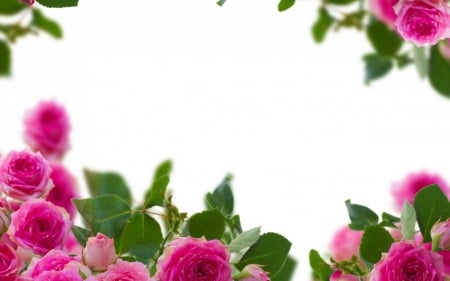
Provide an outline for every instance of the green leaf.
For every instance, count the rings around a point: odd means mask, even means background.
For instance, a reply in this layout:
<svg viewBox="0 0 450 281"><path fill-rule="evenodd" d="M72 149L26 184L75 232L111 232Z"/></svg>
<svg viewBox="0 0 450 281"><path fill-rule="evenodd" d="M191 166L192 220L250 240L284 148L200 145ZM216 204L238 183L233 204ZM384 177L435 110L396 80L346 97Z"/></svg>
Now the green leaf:
<svg viewBox="0 0 450 281"><path fill-rule="evenodd" d="M114 238L118 243L123 228L126 224L128 219L131 215L131 210L128 203L118 196L111 194L101 195L96 197L85 199L74 199L72 200L87 226L94 235L99 232L109 237Z"/></svg>
<svg viewBox="0 0 450 281"><path fill-rule="evenodd" d="M372 45L377 53L382 56L394 57L400 49L403 43L403 41L395 31L391 29L385 24L372 16L366 29L366 33L369 40Z"/></svg>
<svg viewBox="0 0 450 281"><path fill-rule="evenodd" d="M382 215L382 220L378 225L385 227L397 227L397 225L396 224L400 222L400 218L396 216L389 214L385 212L383 212Z"/></svg>
<svg viewBox="0 0 450 281"><path fill-rule="evenodd" d="M225 216L233 214L234 204L234 199L230 184L232 179L232 175L227 175L224 179L214 191L213 193L208 193L205 200L208 209L213 209L215 208L220 210Z"/></svg>
<svg viewBox="0 0 450 281"><path fill-rule="evenodd" d="M72 227L72 232L74 235L77 241L81 246L85 247L86 245L86 243L89 237L93 236L93 233L87 229L74 225Z"/></svg>
<svg viewBox="0 0 450 281"><path fill-rule="evenodd" d="M33 9L33 15L32 19L31 24L32 25L46 32L53 37L57 39L61 39L63 37L63 33L61 28L59 24L55 21L46 17L41 11L37 9Z"/></svg>
<svg viewBox="0 0 450 281"><path fill-rule="evenodd" d="M332 26L335 21L333 17L330 15L325 7L320 7L318 11L318 17L312 27L312 34L314 39L316 43L320 43L323 42L327 33Z"/></svg>
<svg viewBox="0 0 450 281"><path fill-rule="evenodd" d="M19 2L21 1L18 0L0 0L0 15L13 15L19 12L27 7L25 4Z"/></svg>
<svg viewBox="0 0 450 281"><path fill-rule="evenodd" d="M163 241L163 238L161 228L157 221L151 217L139 211L134 213L125 226L122 234L119 248L119 252L123 254L127 253L137 258L137 260L146 263L159 251L160 245Z"/></svg>
<svg viewBox="0 0 450 281"><path fill-rule="evenodd" d="M356 1L357 0L326 0L323 2L328 3L329 3L337 5L347 5L352 3Z"/></svg>
<svg viewBox="0 0 450 281"><path fill-rule="evenodd" d="M144 204L145 208L149 208L153 206L163 206L163 205L168 184L170 180L168 175L164 175L156 179L147 193L146 199Z"/></svg>
<svg viewBox="0 0 450 281"><path fill-rule="evenodd" d="M284 265L277 275L273 277L271 277L271 281L282 281L293 280L293 276L295 272L295 270L297 266L297 260L293 258L293 257L289 255Z"/></svg>
<svg viewBox="0 0 450 281"><path fill-rule="evenodd" d="M377 214L370 209L364 206L356 204L352 204L349 199L345 201L345 202L348 212L349 217L351 222L349 225L350 228L354 230L364 230L366 226L372 225L376 225L378 222L378 218Z"/></svg>
<svg viewBox="0 0 450 281"><path fill-rule="evenodd" d="M78 4L78 0L35 0L39 3L44 6L51 8L59 8L72 7L76 7Z"/></svg>
<svg viewBox="0 0 450 281"><path fill-rule="evenodd" d="M1 40L0 41L0 76L9 76L11 72L11 51L9 46L5 41Z"/></svg>
<svg viewBox="0 0 450 281"><path fill-rule="evenodd" d="M260 227L257 227L243 232L234 239L229 243L228 248L230 252L237 252L241 250L251 246L252 245L259 239L260 233Z"/></svg>
<svg viewBox="0 0 450 281"><path fill-rule="evenodd" d="M225 4L226 0L220 0L216 2L218 4L216 5L223 6Z"/></svg>
<svg viewBox="0 0 450 281"><path fill-rule="evenodd" d="M438 185L433 185L422 188L416 195L414 201L414 208L416 213L418 225L423 236L423 242L426 243L431 241L430 231L433 225L437 222L447 220L450 216L450 204L448 199L444 193L441 190Z"/></svg>
<svg viewBox="0 0 450 281"><path fill-rule="evenodd" d="M173 165L171 160L166 160L159 164L155 170L154 176L154 180L156 180L161 177L166 175L170 175L172 168Z"/></svg>
<svg viewBox="0 0 450 281"><path fill-rule="evenodd" d="M208 210L198 213L197 213L190 217L187 223L187 228L190 235L197 238L204 237L208 240L217 239L221 238L225 230L225 219L223 215L216 209Z"/></svg>
<svg viewBox="0 0 450 281"><path fill-rule="evenodd" d="M419 75L421 78L425 78L427 76L428 72L428 60L425 52L425 48L423 47L418 47L414 46L413 49L414 59L415 65Z"/></svg>
<svg viewBox="0 0 450 281"><path fill-rule="evenodd" d="M433 88L441 94L446 97L450 97L450 85L449 81L450 73L450 61L443 57L439 49L439 45L434 45L436 46L431 47L431 53L429 63L429 80Z"/></svg>
<svg viewBox="0 0 450 281"><path fill-rule="evenodd" d="M387 230L380 226L376 225L367 226L362 237L360 248L360 254L363 259L374 264L379 261L383 253L387 252L394 241L392 237Z"/></svg>
<svg viewBox="0 0 450 281"><path fill-rule="evenodd" d="M399 69L402 69L407 66L414 62L414 59L411 58L409 54L399 54L394 57L396 64Z"/></svg>
<svg viewBox="0 0 450 281"><path fill-rule="evenodd" d="M261 235L257 242L251 246L241 259L236 265L241 271L247 264L257 264L263 266L265 271L269 272L270 277L274 276L281 270L284 265L288 255L291 246L291 242L281 235L276 233L270 233L272 232Z"/></svg>
<svg viewBox="0 0 450 281"><path fill-rule="evenodd" d="M121 175L113 172L100 172L84 169L84 174L91 196L95 197L96 196L108 194L112 194L116 195L124 200L130 206L132 202L132 197L130 189L125 181Z"/></svg>
<svg viewBox="0 0 450 281"><path fill-rule="evenodd" d="M414 235L416 222L416 214L414 209L412 205L405 201L402 211L401 216L401 227L403 239L412 240Z"/></svg>
<svg viewBox="0 0 450 281"><path fill-rule="evenodd" d="M389 58L383 57L376 54L368 54L363 57L363 61L365 62L365 83L368 84L374 80L378 79L382 77L388 73L392 68L393 67L393 63L391 59Z"/></svg>
<svg viewBox="0 0 450 281"><path fill-rule="evenodd" d="M288 10L290 8L295 4L295 0L280 0L278 6L278 11L281 12Z"/></svg>
<svg viewBox="0 0 450 281"><path fill-rule="evenodd" d="M320 255L316 250L310 250L309 257L309 262L311 267L313 271L318 277L321 281L329 281L331 275L333 271L330 266L330 265L325 262Z"/></svg>

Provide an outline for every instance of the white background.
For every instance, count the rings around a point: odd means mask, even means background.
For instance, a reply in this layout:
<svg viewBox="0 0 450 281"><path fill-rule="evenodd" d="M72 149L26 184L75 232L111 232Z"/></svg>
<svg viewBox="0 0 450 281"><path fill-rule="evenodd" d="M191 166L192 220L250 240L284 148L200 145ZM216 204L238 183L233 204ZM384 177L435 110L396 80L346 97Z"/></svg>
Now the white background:
<svg viewBox="0 0 450 281"><path fill-rule="evenodd" d="M450 178L449 101L435 93L425 81L420 81L413 67L396 72L368 87L364 86L361 56L371 50L363 35L351 30L330 35L323 46L314 44L309 30L315 18L318 1L299 1L290 11L278 14L275 1L248 0L242 1L230 0L221 9L213 0L203 1L93 1L81 0L77 9L46 10L47 14L59 21L65 30L65 39L59 42L44 35L19 41L14 48L14 74L12 79L0 79L0 152L24 148L21 135L23 114L40 100L53 98L66 106L72 121L71 149L64 161L78 178L83 195L86 189L81 173L83 167L122 172L138 200L150 181L154 166L169 157L175 164L170 185L179 208L191 213L202 210L204 193L213 189L227 173L233 173L236 208L246 229L261 225L264 232L273 231L281 233L293 242L292 253L300 262L295 280L309 281L308 251L312 247L324 252L333 231L348 221L344 201L348 198L371 207L378 212L391 210L390 186L410 172L426 169Z"/></svg>

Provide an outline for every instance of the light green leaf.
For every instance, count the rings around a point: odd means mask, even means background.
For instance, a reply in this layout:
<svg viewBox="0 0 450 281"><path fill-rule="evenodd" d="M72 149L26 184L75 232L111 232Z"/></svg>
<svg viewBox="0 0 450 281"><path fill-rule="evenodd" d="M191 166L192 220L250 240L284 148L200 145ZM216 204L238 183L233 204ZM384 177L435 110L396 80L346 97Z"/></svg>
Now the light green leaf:
<svg viewBox="0 0 450 281"><path fill-rule="evenodd" d="M415 65L419 75L421 78L425 78L427 76L428 72L428 60L425 52L425 48L423 47L418 47L414 46L413 48L414 60Z"/></svg>
<svg viewBox="0 0 450 281"><path fill-rule="evenodd" d="M237 252L241 250L251 246L252 245L259 239L260 233L260 227L257 227L243 232L234 239L232 240L228 246L229 251L232 252Z"/></svg>
<svg viewBox="0 0 450 281"><path fill-rule="evenodd" d="M124 200L130 206L132 202L132 197L130 189L125 181L121 175L117 173L111 172L100 172L84 169L84 174L91 196L95 197L96 196L108 194L114 194Z"/></svg>
<svg viewBox="0 0 450 281"><path fill-rule="evenodd" d="M414 235L416 222L416 214L414 209L412 205L405 201L401 215L401 229L403 238L408 240L412 240Z"/></svg>
<svg viewBox="0 0 450 281"><path fill-rule="evenodd" d="M380 259L383 253L388 252L391 245L394 241L392 237L387 230L382 227L378 225L370 225L366 227L366 228L362 237L360 248L360 255L364 260L373 264L377 263Z"/></svg>
<svg viewBox="0 0 450 281"><path fill-rule="evenodd" d="M46 32L53 37L57 39L61 39L63 36L63 32L59 24L55 21L46 17L41 11L37 9L33 9L31 25L32 25Z"/></svg>

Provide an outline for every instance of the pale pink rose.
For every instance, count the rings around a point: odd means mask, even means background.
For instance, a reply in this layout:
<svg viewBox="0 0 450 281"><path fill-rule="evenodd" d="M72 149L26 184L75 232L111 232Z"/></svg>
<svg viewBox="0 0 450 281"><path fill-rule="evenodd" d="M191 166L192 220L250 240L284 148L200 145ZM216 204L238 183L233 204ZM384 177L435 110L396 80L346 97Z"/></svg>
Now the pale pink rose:
<svg viewBox="0 0 450 281"><path fill-rule="evenodd" d="M17 152L12 150L2 161L0 164L0 188L3 193L12 198L22 201L46 196L53 186L53 184L50 178L51 170L50 165L40 153L34 153L26 151Z"/></svg>
<svg viewBox="0 0 450 281"><path fill-rule="evenodd" d="M64 107L58 104L54 101L42 101L33 109L26 114L24 120L25 130L24 134L26 143L35 151L40 151L45 157L58 159L62 158L69 148L69 133L71 128L68 115Z"/></svg>
<svg viewBox="0 0 450 281"><path fill-rule="evenodd" d="M376 263L370 275L369 280L374 281L399 280L430 281L444 281L444 269L442 256L437 253L431 251L423 246L417 246L410 242L404 241L402 242L394 242L391 246L388 253L384 255L378 263Z"/></svg>
<svg viewBox="0 0 450 281"><path fill-rule="evenodd" d="M22 261L13 248L6 242L0 239L0 280L5 281L14 281L18 275L23 265Z"/></svg>
<svg viewBox="0 0 450 281"><path fill-rule="evenodd" d="M240 279L240 281L270 281L270 280L267 273L258 265L254 264L250 264L246 266L245 266L243 270L241 271L245 277Z"/></svg>
<svg viewBox="0 0 450 281"><path fill-rule="evenodd" d="M431 173L426 171L417 172L408 174L404 179L399 182L394 183L392 186L392 193L394 200L395 208L400 211L402 210L405 201L413 205L414 198L419 191L423 188L430 185L435 184L439 186L443 193L449 196L450 194L450 187L446 181L439 174Z"/></svg>
<svg viewBox="0 0 450 281"><path fill-rule="evenodd" d="M450 60L450 39L445 39L439 44L439 48L440 52L445 59Z"/></svg>
<svg viewBox="0 0 450 281"><path fill-rule="evenodd" d="M113 264L108 267L107 271L94 277L88 280L109 281L152 281L148 270L144 264L139 262L129 262L121 260L118 260L116 264Z"/></svg>
<svg viewBox="0 0 450 281"><path fill-rule="evenodd" d="M26 4L30 6L34 4L35 2L35 0L20 0L21 3Z"/></svg>
<svg viewBox="0 0 450 281"><path fill-rule="evenodd" d="M231 267L229 263L230 254L226 246L222 244L219 240L212 240L208 241L203 238L180 237L171 241L164 251L163 255L158 259L157 266L157 275L160 281L188 281L197 280L208 281L232 281L231 271Z"/></svg>
<svg viewBox="0 0 450 281"><path fill-rule="evenodd" d="M9 234L12 240L25 249L31 249L35 254L43 255L54 249L61 249L65 242L65 238L70 230L71 224L69 216L64 209L42 199L33 199L25 202L11 217L11 223L7 233Z"/></svg>
<svg viewBox="0 0 450 281"><path fill-rule="evenodd" d="M351 229L346 225L341 227L338 231L334 233L331 242L329 246L330 252L331 257L337 261L347 260L352 258L352 256L359 256L359 248L363 232L361 231L356 231Z"/></svg>
<svg viewBox="0 0 450 281"><path fill-rule="evenodd" d="M80 276L79 272L78 272L74 270L65 270L61 271L48 271L44 272L37 277L32 280L36 281L83 281L82 277Z"/></svg>
<svg viewBox="0 0 450 281"><path fill-rule="evenodd" d="M77 211L71 199L78 198L77 185L74 176L62 165L58 163L52 163L50 164L52 171L50 177L54 185L54 186L50 191L46 198L46 200L51 202L58 206L65 208L69 214L72 220L74 220Z"/></svg>
<svg viewBox="0 0 450 281"><path fill-rule="evenodd" d="M450 10L445 0L400 0L395 8L397 15L395 23L396 28L399 34L406 40L413 42L418 46L429 45L434 45L442 39L450 37Z"/></svg>
<svg viewBox="0 0 450 281"><path fill-rule="evenodd" d="M107 270L108 266L114 263L118 257L115 251L114 240L108 237L101 233L97 233L96 237L89 237L87 241L85 250L83 252L83 258L86 265L93 270L98 271Z"/></svg>
<svg viewBox="0 0 450 281"><path fill-rule="evenodd" d="M446 220L448 221L441 222L434 224L432 228L431 229L431 235L433 247L433 250L450 250L450 220Z"/></svg>
<svg viewBox="0 0 450 281"><path fill-rule="evenodd" d="M346 274L344 273L340 270L335 270L330 277L330 281L358 281L360 280L358 276L350 274Z"/></svg>
<svg viewBox="0 0 450 281"><path fill-rule="evenodd" d="M396 28L395 27L394 23L397 17L397 16L394 10L394 6L398 3L399 0L369 0L369 11L375 15L379 20L385 23L392 29Z"/></svg>

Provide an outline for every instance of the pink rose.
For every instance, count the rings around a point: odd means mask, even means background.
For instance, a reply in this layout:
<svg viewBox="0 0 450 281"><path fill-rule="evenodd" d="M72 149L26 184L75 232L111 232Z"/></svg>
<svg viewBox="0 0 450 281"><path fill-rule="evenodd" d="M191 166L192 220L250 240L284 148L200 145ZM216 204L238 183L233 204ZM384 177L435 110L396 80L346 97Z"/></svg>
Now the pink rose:
<svg viewBox="0 0 450 281"><path fill-rule="evenodd" d="M352 256L359 256L359 248L363 232L359 231L352 230L346 225L341 228L334 234L329 247L331 252L331 257L337 261L347 260L352 258Z"/></svg>
<svg viewBox="0 0 450 281"><path fill-rule="evenodd" d="M70 231L68 234L64 248L65 251L70 254L75 255L81 256L82 254L83 248L79 242L76 239L73 233Z"/></svg>
<svg viewBox="0 0 450 281"><path fill-rule="evenodd" d="M46 196L47 194L53 186L53 184L50 178L51 170L49 163L38 153L34 153L26 151L19 152L11 151L2 161L0 165L0 188L3 193L15 199L23 201L35 198Z"/></svg>
<svg viewBox="0 0 450 281"><path fill-rule="evenodd" d="M69 140L70 124L68 115L64 107L53 101L42 101L37 106L37 107L27 113L24 120L25 130L25 141L33 150L41 152L45 157L58 159L62 158L69 148Z"/></svg>
<svg viewBox="0 0 450 281"><path fill-rule="evenodd" d="M34 4L35 0L20 0L21 3L26 4L30 6Z"/></svg>
<svg viewBox="0 0 450 281"><path fill-rule="evenodd" d="M157 266L157 275L160 281L190 281L194 280L213 281L232 281L231 270L229 262L230 255L227 248L218 240L212 240L208 241L202 238L181 237L171 241L164 251L163 255L158 259Z"/></svg>
<svg viewBox="0 0 450 281"><path fill-rule="evenodd" d="M32 280L36 281L83 281L82 277L80 275L77 271L73 270L66 270L62 271L48 271L44 272L37 277Z"/></svg>
<svg viewBox="0 0 450 281"><path fill-rule="evenodd" d="M110 281L151 281L150 275L148 270L144 264L139 262L129 262L121 260L118 260L117 263L109 266L106 272L103 273L89 279L87 280Z"/></svg>
<svg viewBox="0 0 450 281"><path fill-rule="evenodd" d="M23 275L31 277L33 279L37 277L44 272L49 271L59 271L64 270L69 263L76 258L71 257L66 253L62 251L58 250L50 250L46 255L41 258L37 258L35 257L32 259L27 271Z"/></svg>
<svg viewBox="0 0 450 281"><path fill-rule="evenodd" d="M374 14L379 20L387 24L390 28L394 29L395 26L394 23L397 17L397 15L396 15L393 7L397 4L399 0L369 0L369 8L370 12Z"/></svg>
<svg viewBox="0 0 450 281"><path fill-rule="evenodd" d="M431 230L431 234L433 247L433 250L450 250L450 220L446 220L448 221L441 222L434 224Z"/></svg>
<svg viewBox="0 0 450 281"><path fill-rule="evenodd" d="M11 224L8 230L10 237L21 247L32 250L35 254L43 255L54 249L61 249L65 241L66 236L70 230L71 223L67 212L62 208L42 199L33 199L26 202L15 212L11 215Z"/></svg>
<svg viewBox="0 0 450 281"><path fill-rule="evenodd" d="M418 46L429 45L433 45L439 42L441 39L450 37L450 10L445 0L400 0L396 7L397 17L395 23L397 30L402 37L406 40L414 42Z"/></svg>
<svg viewBox="0 0 450 281"><path fill-rule="evenodd" d="M71 200L78 197L77 188L75 179L63 165L56 163L52 163L50 164L52 171L50 177L54 185L54 186L50 191L46 198L46 200L51 202L58 206L65 208L70 215L71 219L73 220L76 214L76 209L74 205Z"/></svg>
<svg viewBox="0 0 450 281"><path fill-rule="evenodd" d="M98 271L106 270L108 266L114 263L118 257L115 251L114 244L114 240L108 237L101 233L99 233L94 237L89 237L86 244L86 247L83 254L83 258L87 266L93 270Z"/></svg>
<svg viewBox="0 0 450 281"><path fill-rule="evenodd" d="M400 212L403 207L404 201L406 201L411 204L412 204L415 196L421 189L425 187L436 183L447 197L450 193L450 188L446 181L442 177L437 174L430 173L426 171L418 172L407 175L402 181L393 184L392 189L392 194L394 199L395 206Z"/></svg>
<svg viewBox="0 0 450 281"><path fill-rule="evenodd" d="M0 239L0 280L5 281L14 281L18 275L23 265L21 260L14 249L6 242Z"/></svg>
<svg viewBox="0 0 450 281"><path fill-rule="evenodd" d="M442 257L437 253L431 251L422 246L417 246L409 242L394 242L391 246L389 252L375 265L370 277L370 281L403 280L426 281L444 281L443 262Z"/></svg>
<svg viewBox="0 0 450 281"><path fill-rule="evenodd" d="M246 266L245 266L241 273L241 274L246 277L240 279L240 281L270 281L270 280L267 274L260 266L254 264L250 264Z"/></svg>
<svg viewBox="0 0 450 281"><path fill-rule="evenodd" d="M358 281L360 280L358 276L350 274L346 274L344 273L340 270L335 270L330 277L330 281Z"/></svg>

